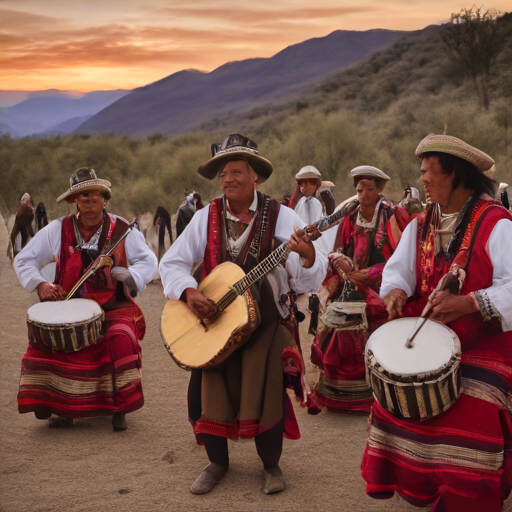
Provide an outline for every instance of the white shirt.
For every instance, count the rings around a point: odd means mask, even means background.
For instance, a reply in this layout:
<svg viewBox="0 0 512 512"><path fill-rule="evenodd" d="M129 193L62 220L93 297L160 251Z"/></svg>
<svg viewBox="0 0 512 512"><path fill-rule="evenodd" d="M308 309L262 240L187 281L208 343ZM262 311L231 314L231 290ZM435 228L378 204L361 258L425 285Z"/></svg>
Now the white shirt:
<svg viewBox="0 0 512 512"><path fill-rule="evenodd" d="M295 211L300 218L304 221L306 225L310 225L317 221L323 217L323 210L321 202L317 198L313 196L307 197L303 196L298 202L295 208Z"/></svg>
<svg viewBox="0 0 512 512"><path fill-rule="evenodd" d="M169 249L161 260L159 269L165 296L170 299L178 300L186 288L197 288L197 282L191 274L194 264L200 263L203 259L206 247L209 210L209 205L196 213L182 234ZM286 264L290 287L299 293L304 293L312 289L319 288L326 272L327 266L327 261L325 257L321 257L321 253L316 254L314 265L308 269L304 268L297 253L291 252L287 259ZM304 222L298 217L294 211L282 205L279 211L274 237L281 242L287 242L294 231L294 224L299 228L304 227Z"/></svg>
<svg viewBox="0 0 512 512"><path fill-rule="evenodd" d="M58 259L60 254L62 222L62 218L50 222L45 228L37 232L35 236L16 257L14 261L14 268L23 287L30 292L34 291L38 284L47 280L41 275L40 269L47 264ZM132 275L139 291L143 291L148 283L152 280L157 268L157 258L146 243L143 235L139 230L133 229L127 236L125 240L125 249L129 265L128 269ZM110 216L116 218L115 214Z"/></svg>
<svg viewBox="0 0 512 512"><path fill-rule="evenodd" d="M503 331L512 331L512 268L510 257L512 253L512 222L507 219L502 219L497 222L490 235L487 243L486 250L493 267L493 284L485 290L494 305L502 316L502 325ZM394 253L388 261L384 269L380 294L382 298L393 289L398 288L404 290L409 297L413 295L416 285L416 274L415 270L417 229L418 223L416 218L407 226Z"/></svg>

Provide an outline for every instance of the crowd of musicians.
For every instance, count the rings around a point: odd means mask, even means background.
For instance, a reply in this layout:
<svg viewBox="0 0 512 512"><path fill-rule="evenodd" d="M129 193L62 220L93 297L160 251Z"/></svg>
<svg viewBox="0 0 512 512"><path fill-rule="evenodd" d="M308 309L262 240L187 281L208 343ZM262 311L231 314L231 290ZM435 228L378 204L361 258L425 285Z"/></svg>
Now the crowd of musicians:
<svg viewBox="0 0 512 512"><path fill-rule="evenodd" d="M512 487L512 267L509 256L512 249L512 216L499 199L498 187L488 172L495 163L490 156L457 138L445 135L428 135L416 149L421 182L428 201L426 208L406 209L385 198L383 192L390 176L374 166L361 165L350 172L356 194L335 210L332 195L319 202L318 193L329 189L316 168L308 165L297 173L295 192L283 204L258 190L274 171L272 164L260 154L255 142L237 133L212 146L212 157L197 169L204 178L218 181L222 194L197 212L161 260L159 270L165 296L172 301L183 301L202 323L222 317L221 307L198 290L198 285L220 264L231 261L248 273L283 243L287 243L287 259L249 289L260 316L246 342L218 364L192 369L187 396L189 417L198 443L204 445L210 462L189 489L195 494L208 494L229 470L228 439L253 438L264 469L263 493L284 491L286 481L279 465L284 438L299 439L299 427L287 389L292 389L311 415L326 411L370 414L368 440L361 467L367 494L376 499L389 499L396 493L410 504L430 510L500 510ZM38 419L48 419L52 427L72 425L77 419L110 415L114 431L127 429L126 414L143 407L140 340L145 336L145 317L133 298L154 278L158 262L139 231L107 209L112 185L89 168L80 168L71 176L69 189L56 200L76 204L76 213L53 221L39 231L14 260L15 271L27 292L36 290L41 302L88 299L98 302L104 313L103 332L97 341L72 352L58 349L58 342L44 343L29 329L29 345L21 364L18 406L20 413L33 412ZM443 412L419 421L394 413L393 405L377 400L367 378L365 347L373 332L398 318L424 316L428 308L429 319L450 327L461 343L461 392ZM313 311L321 286L328 294L322 329L311 323L310 332L315 334L310 359L321 371L313 390L306 389L298 325L297 294L309 294ZM54 283L48 282L39 271L50 261L57 261ZM450 271L459 277L457 290L438 286Z"/></svg>

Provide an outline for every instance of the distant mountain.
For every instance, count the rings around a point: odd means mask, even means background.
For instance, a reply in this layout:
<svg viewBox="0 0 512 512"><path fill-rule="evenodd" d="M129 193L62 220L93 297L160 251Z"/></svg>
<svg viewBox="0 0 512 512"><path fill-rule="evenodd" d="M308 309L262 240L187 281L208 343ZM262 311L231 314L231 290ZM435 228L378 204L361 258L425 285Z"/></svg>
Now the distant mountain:
<svg viewBox="0 0 512 512"><path fill-rule="evenodd" d="M7 124L0 122L0 134L6 134L17 135L13 132L12 128L7 125Z"/></svg>
<svg viewBox="0 0 512 512"><path fill-rule="evenodd" d="M9 107L17 104L27 99L32 97L55 96L59 96L73 98L81 98L85 93L73 90L69 90L47 89L49 90L37 91L30 91L8 90L0 90L0 107Z"/></svg>
<svg viewBox="0 0 512 512"><path fill-rule="evenodd" d="M92 115L85 116L75 117L53 126L39 133L39 135L56 134L67 134L71 133L79 127L83 123L92 117Z"/></svg>
<svg viewBox="0 0 512 512"><path fill-rule="evenodd" d="M116 90L114 91L95 91L85 94L79 98L71 98L61 94L54 94L50 91L43 91L48 94L37 95L10 107L0 108L0 123L4 123L10 127L12 131L21 136L36 134L65 121L76 117L89 116L93 115L130 92L125 90Z"/></svg>
<svg viewBox="0 0 512 512"><path fill-rule="evenodd" d="M246 109L276 100L327 75L345 68L357 62L370 53L387 48L407 32L378 29L362 32L337 30L325 37L311 39L289 47L270 58L247 59L228 63L208 73L190 70L178 72L159 81L135 90L129 95L117 101L81 125L76 132L106 132L111 131L134 136L143 136L157 132L174 135L186 132L217 116L230 111Z"/></svg>

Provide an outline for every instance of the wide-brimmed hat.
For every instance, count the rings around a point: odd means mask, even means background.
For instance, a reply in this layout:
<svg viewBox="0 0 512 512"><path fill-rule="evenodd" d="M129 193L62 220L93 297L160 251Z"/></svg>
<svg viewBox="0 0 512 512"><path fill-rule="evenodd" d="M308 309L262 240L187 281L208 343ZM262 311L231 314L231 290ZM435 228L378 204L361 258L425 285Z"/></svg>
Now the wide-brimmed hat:
<svg viewBox="0 0 512 512"><path fill-rule="evenodd" d="M295 178L296 180L313 179L321 180L321 174L315 167L311 165L308 165L304 167L296 174Z"/></svg>
<svg viewBox="0 0 512 512"><path fill-rule="evenodd" d="M437 152L446 153L458 157L471 163L481 172L487 171L496 163L491 157L482 151L453 136L430 134L422 140L418 146L415 153L417 157L421 158L424 153L431 152Z"/></svg>
<svg viewBox="0 0 512 512"><path fill-rule="evenodd" d="M351 170L350 173L353 178L361 178L365 177L384 180L384 187L386 182L390 180L389 176L379 169L373 166L363 165L364 166L359 166Z"/></svg>
<svg viewBox="0 0 512 512"><path fill-rule="evenodd" d="M97 178L95 171L91 168L84 167L76 170L72 175L70 179L70 189L66 192L57 198L57 203L66 200L70 203L72 203L78 194L91 190L99 190L107 192L110 199L111 191L111 184L109 181Z"/></svg>
<svg viewBox="0 0 512 512"><path fill-rule="evenodd" d="M258 183L262 183L269 178L273 171L273 167L270 161L260 156L258 151L256 142L240 134L231 134L221 143L215 143L211 145L212 154L212 158L200 166L197 172L205 178L212 180L216 177L218 172L228 161L235 160L246 160L259 177Z"/></svg>

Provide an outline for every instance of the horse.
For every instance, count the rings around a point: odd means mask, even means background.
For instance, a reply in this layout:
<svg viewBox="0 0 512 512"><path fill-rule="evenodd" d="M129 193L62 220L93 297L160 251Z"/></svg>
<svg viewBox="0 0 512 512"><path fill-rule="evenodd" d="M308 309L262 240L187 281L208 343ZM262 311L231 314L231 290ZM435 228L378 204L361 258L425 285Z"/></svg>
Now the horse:
<svg viewBox="0 0 512 512"><path fill-rule="evenodd" d="M204 206L200 195L197 191L193 191L189 194L187 194L185 199L181 206L178 209L176 216L176 236L178 237L184 230L189 223L196 211L201 210Z"/></svg>
<svg viewBox="0 0 512 512"><path fill-rule="evenodd" d="M38 231L40 230L47 225L48 225L48 220L45 206L43 202L39 202L37 206L35 211L36 229Z"/></svg>
<svg viewBox="0 0 512 512"><path fill-rule="evenodd" d="M171 217L167 209L161 206L158 206L155 215L153 219L153 227L157 230L158 225L158 261L160 261L166 251L165 246L165 228L167 228L169 235L170 245L172 245L173 241L171 222Z"/></svg>
<svg viewBox="0 0 512 512"><path fill-rule="evenodd" d="M17 210L14 223L10 235L9 245L7 251L8 256L12 262L15 257L25 246L30 238L34 237L34 232L32 227L32 223L34 218L34 213L33 202L29 194L25 193L21 198L19 206ZM19 247L16 241L19 234L21 237L21 246Z"/></svg>
<svg viewBox="0 0 512 512"><path fill-rule="evenodd" d="M405 188L403 197L396 204L396 206L404 208L408 212L410 216L414 217L421 212L424 208L421 202L419 192L416 188L409 185L408 184Z"/></svg>

